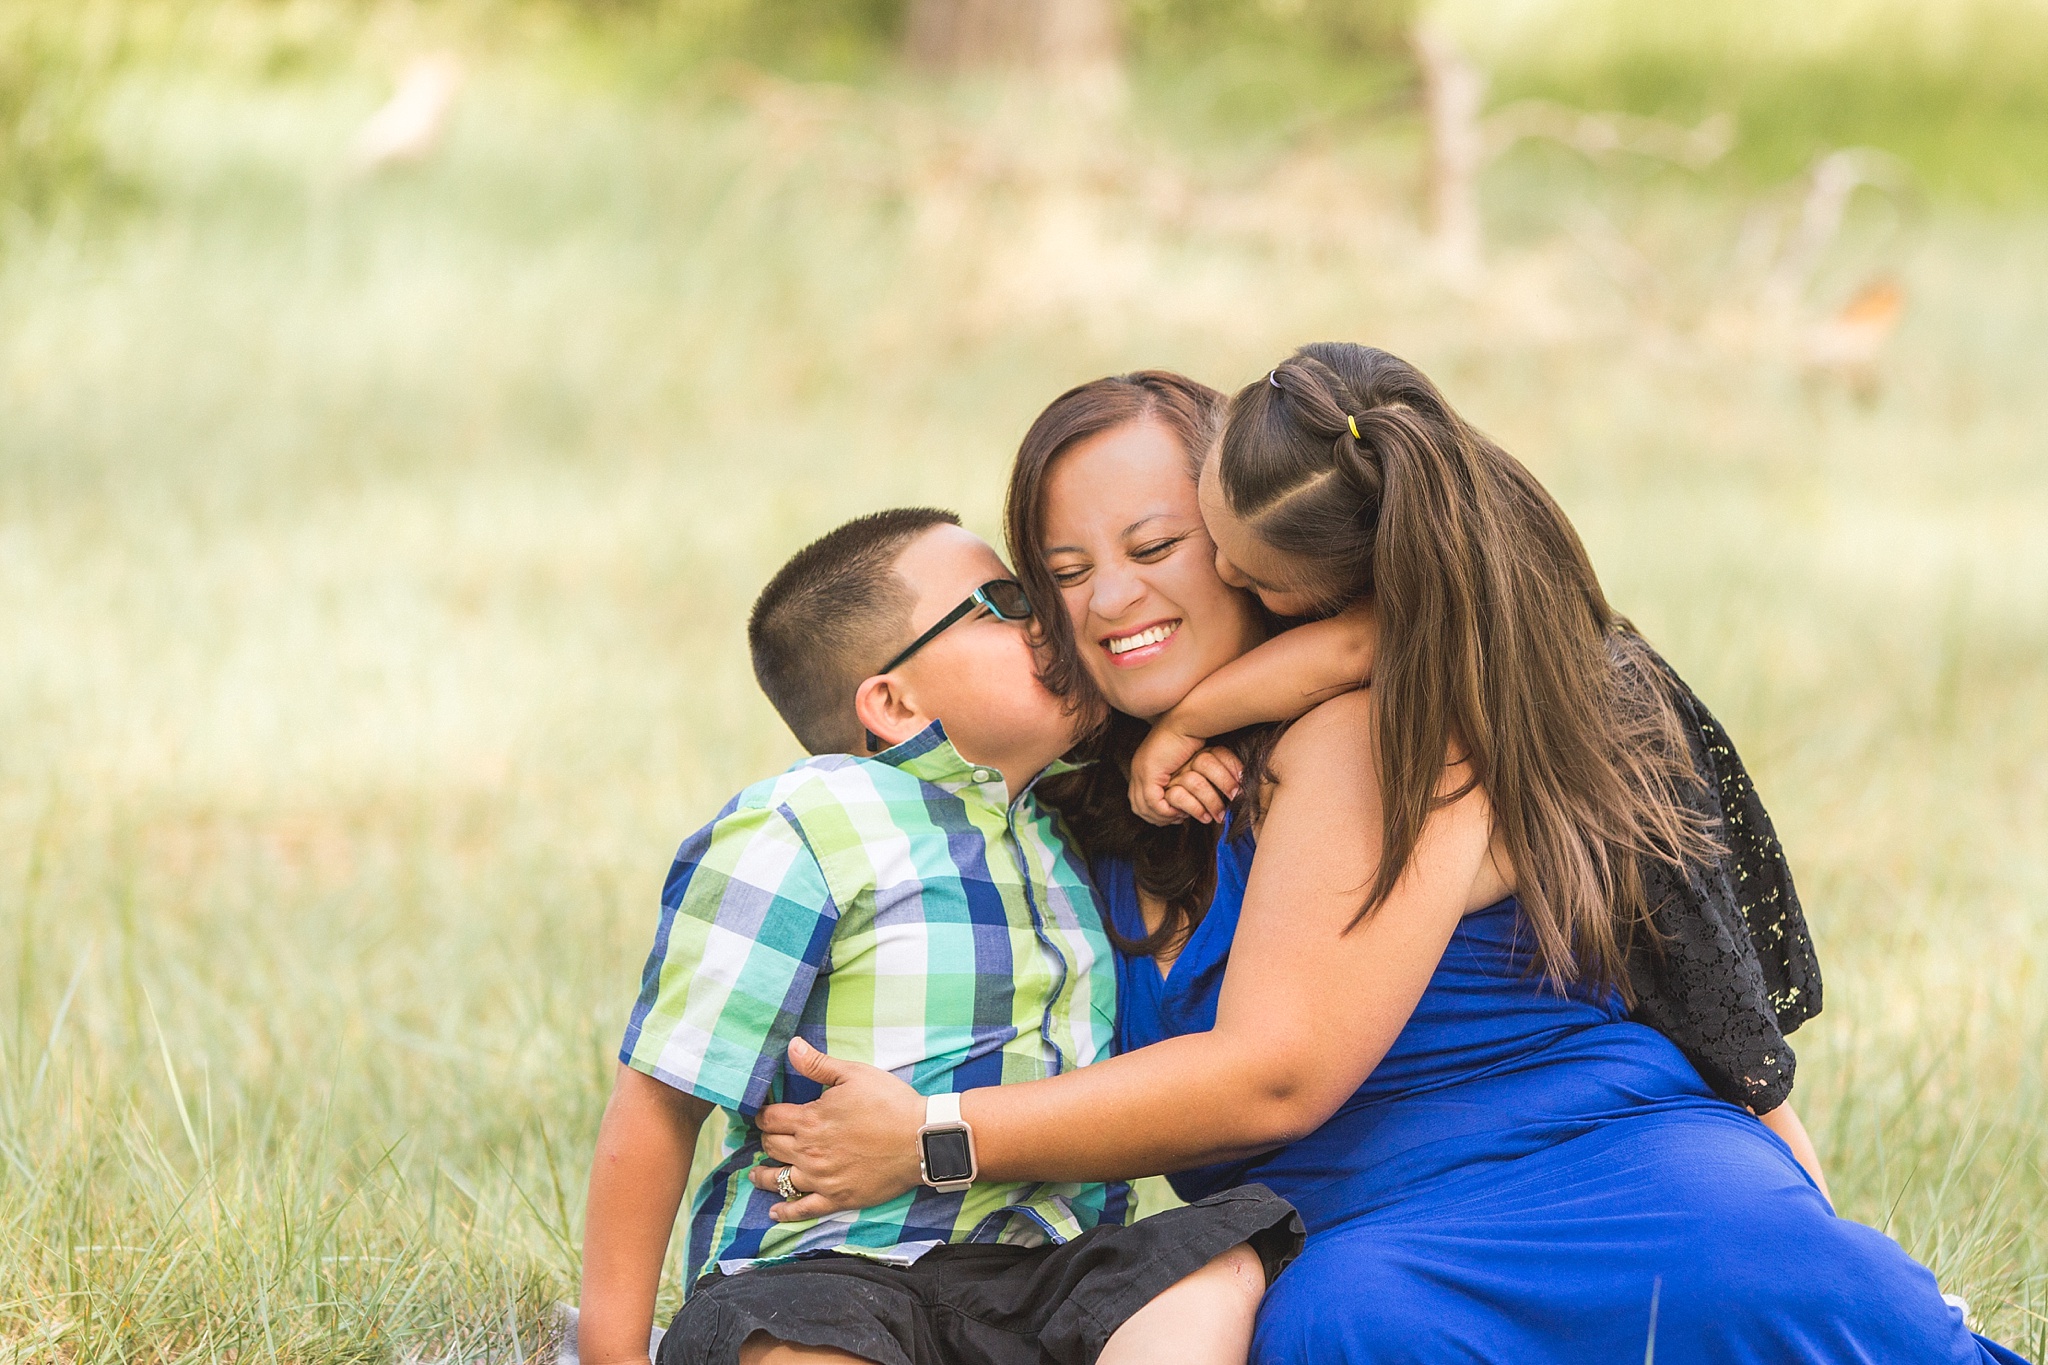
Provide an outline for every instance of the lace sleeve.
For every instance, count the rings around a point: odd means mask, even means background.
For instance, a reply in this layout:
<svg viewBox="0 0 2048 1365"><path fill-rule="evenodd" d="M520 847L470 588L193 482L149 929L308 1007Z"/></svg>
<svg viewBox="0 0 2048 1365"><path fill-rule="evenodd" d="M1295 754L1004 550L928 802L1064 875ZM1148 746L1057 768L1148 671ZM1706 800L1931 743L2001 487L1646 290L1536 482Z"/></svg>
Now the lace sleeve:
<svg viewBox="0 0 2048 1365"><path fill-rule="evenodd" d="M1666 1033L1686 1054L1717 1094L1762 1114L1780 1105L1792 1089L1796 1057L1785 1037L1822 1008L1821 974L1794 884L1774 828L1726 731L1675 672L1658 658L1704 786L1691 797L1696 809L1713 822L1726 853L1710 863L1680 872L1663 863L1645 862L1645 886L1662 943L1637 943L1630 952L1630 974L1637 1001L1633 1017Z"/></svg>

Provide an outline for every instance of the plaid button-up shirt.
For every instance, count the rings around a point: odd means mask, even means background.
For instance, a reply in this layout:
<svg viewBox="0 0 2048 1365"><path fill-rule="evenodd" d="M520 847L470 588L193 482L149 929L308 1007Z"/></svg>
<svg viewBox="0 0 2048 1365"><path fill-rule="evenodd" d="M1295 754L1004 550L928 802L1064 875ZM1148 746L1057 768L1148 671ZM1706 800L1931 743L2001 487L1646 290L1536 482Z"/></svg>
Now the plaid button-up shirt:
<svg viewBox="0 0 2048 1365"><path fill-rule="evenodd" d="M1114 1047L1115 967L1096 894L1056 815L1025 792L1006 804L1002 775L966 762L936 726L872 759L819 756L746 790L681 847L666 885L658 933L620 1054L623 1063L728 1111L723 1157L697 1189L687 1252L692 1276L830 1250L904 1263L945 1242L1065 1240L1100 1222L1122 1222L1128 1197L1122 1185L985 1182L949 1195L923 1187L880 1206L795 1224L769 1221L774 1195L755 1190L744 1174L762 1158L754 1117L765 1103L814 1099L819 1087L785 1068L785 1049L796 1035L834 1056L887 1068L926 1095L1046 1077L1106 1056Z"/></svg>

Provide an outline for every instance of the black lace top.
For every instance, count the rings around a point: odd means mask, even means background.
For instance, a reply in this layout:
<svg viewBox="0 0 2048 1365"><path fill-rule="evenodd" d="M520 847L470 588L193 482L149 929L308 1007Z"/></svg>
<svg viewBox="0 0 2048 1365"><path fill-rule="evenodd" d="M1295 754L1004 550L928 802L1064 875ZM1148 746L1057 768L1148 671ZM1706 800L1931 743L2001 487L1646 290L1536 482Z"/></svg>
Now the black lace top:
<svg viewBox="0 0 2048 1365"><path fill-rule="evenodd" d="M1664 863L1645 863L1645 887L1663 943L1635 943L1630 956L1630 975L1637 1002L1633 1017L1671 1037L1719 1096L1763 1114L1783 1103L1792 1089L1796 1059L1786 1037L1823 1006L1820 969L1783 850L1751 780L1723 727L1669 665L1657 657L1686 732L1695 766L1705 784L1692 801L1727 850L1723 858L1681 874Z"/></svg>

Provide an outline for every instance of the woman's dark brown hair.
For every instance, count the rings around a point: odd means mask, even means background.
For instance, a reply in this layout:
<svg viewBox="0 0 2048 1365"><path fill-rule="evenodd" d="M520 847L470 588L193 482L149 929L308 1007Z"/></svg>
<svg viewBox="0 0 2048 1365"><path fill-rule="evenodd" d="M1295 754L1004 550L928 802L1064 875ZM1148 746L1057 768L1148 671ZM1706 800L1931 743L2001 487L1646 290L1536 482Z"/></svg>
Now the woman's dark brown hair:
<svg viewBox="0 0 2048 1365"><path fill-rule="evenodd" d="M1041 782L1039 795L1063 814L1090 859L1117 858L1132 864L1138 889L1164 903L1167 912L1159 928L1136 942L1111 933L1124 950L1149 956L1184 940L1205 914L1215 887L1216 827L1189 822L1163 828L1147 824L1131 810L1128 794L1129 761L1149 728L1144 722L1111 710L1082 663L1059 587L1045 559L1045 483L1057 459L1079 443L1138 421L1155 421L1171 433L1186 453L1191 480L1220 433L1225 395L1188 377L1165 371L1138 371L1077 386L1050 403L1026 433L1014 462L1006 500L1005 531L1010 559L1037 610L1042 679L1072 709L1099 717L1074 754L1089 764L1079 772Z"/></svg>
<svg viewBox="0 0 2048 1365"><path fill-rule="evenodd" d="M1680 865L1712 856L1715 845L1681 798L1697 777L1646 647L1608 604L1577 535L1556 503L1524 467L1456 414L1426 376L1387 352L1352 344L1310 344L1231 401L1216 471L1225 502L1256 537L1314 575L1303 587L1333 607L1369 594L1381 628L1372 686L1377 702L1377 762L1384 814L1382 858L1359 919L1385 902L1408 864L1429 814L1452 798L1438 795L1447 754L1462 754L1489 800L1544 972L1558 985L1581 979L1628 991L1627 948L1638 934L1652 935L1640 858Z"/></svg>

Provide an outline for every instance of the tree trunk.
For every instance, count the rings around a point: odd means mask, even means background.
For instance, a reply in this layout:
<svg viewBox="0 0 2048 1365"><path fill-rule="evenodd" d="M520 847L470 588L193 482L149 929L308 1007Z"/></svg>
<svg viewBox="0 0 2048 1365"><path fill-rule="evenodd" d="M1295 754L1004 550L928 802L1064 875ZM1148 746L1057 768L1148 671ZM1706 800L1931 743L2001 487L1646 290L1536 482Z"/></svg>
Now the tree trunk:
<svg viewBox="0 0 2048 1365"><path fill-rule="evenodd" d="M1430 137L1428 170L1429 224L1445 266L1454 279L1475 280L1482 270L1482 232L1476 183L1486 157L1480 119L1486 88L1486 78L1442 31L1424 20L1413 29L1413 42L1422 74Z"/></svg>
<svg viewBox="0 0 2048 1365"><path fill-rule="evenodd" d="M1115 0L913 0L908 24L908 48L911 58L922 67L951 74L1001 67L1053 74L1089 73L1115 69L1121 54Z"/></svg>

